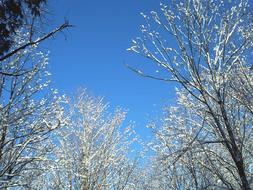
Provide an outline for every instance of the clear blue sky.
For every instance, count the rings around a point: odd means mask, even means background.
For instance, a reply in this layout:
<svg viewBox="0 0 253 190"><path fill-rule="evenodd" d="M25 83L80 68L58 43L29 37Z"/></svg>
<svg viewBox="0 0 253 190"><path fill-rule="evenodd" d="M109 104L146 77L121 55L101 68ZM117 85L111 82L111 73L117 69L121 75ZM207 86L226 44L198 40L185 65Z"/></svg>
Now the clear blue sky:
<svg viewBox="0 0 253 190"><path fill-rule="evenodd" d="M127 120L132 120L136 122L137 131L143 136L148 135L145 126L151 117L156 117L161 112L163 104L172 102L174 99L174 88L172 83L170 84L141 77L132 72L125 67L124 63L134 66L138 66L142 68L146 67L146 59L125 50L131 46L131 39L140 35L139 26L145 22L139 12L149 13L152 10L158 10L159 6L159 1L155 0L105 0L75 0L71 1L63 0L53 0L50 8L53 12L52 21L52 25L61 24L66 17L75 27L66 32L66 41L64 35L58 35L56 39L49 42L49 48L51 52L50 59L50 65L52 74L53 84L60 92L69 95L73 94L77 88L82 87L86 88L95 95L103 96L109 102L112 107L119 106L129 110Z"/></svg>

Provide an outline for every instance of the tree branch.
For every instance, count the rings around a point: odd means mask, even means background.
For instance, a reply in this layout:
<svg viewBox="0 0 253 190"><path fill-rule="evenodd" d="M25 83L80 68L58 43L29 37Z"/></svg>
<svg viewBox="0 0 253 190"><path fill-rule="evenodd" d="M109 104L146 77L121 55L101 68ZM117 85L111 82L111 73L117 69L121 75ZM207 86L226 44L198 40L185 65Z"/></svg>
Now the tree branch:
<svg viewBox="0 0 253 190"><path fill-rule="evenodd" d="M67 22L65 22L65 23L59 26L59 27L45 35L41 37L34 41L31 41L25 44L10 52L0 58L0 61L3 61L8 58L20 51L28 47L28 46L35 45L43 41L52 36L58 32L66 28L74 26L72 25L71 25Z"/></svg>

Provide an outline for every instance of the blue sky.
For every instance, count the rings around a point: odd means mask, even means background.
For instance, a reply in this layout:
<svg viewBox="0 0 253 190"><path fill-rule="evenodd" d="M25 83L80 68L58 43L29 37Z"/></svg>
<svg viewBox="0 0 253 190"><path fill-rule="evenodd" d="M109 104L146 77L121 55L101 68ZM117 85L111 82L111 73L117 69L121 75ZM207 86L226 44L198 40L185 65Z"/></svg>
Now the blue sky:
<svg viewBox="0 0 253 190"><path fill-rule="evenodd" d="M53 84L60 92L69 95L73 94L80 87L86 88L93 94L97 96L103 96L112 107L119 106L128 110L127 121L131 120L136 122L137 131L143 136L147 136L148 132L144 127L150 119L156 117L161 113L162 107L165 103L170 103L174 101L174 88L172 83L170 84L141 77L127 69L124 64L135 66L142 68L146 68L148 60L125 50L131 46L131 39L140 35L139 26L145 22L139 12L149 13L152 10L159 10L159 1L155 0L127 0L123 1L115 0L109 0L105 1L99 0L75 0L71 1L63 0L54 0L49 6L53 13L52 20L48 22L53 26L62 23L66 17L75 27L64 33L66 35L58 35L56 39L50 41L48 46L50 50L50 67L52 74Z"/></svg>

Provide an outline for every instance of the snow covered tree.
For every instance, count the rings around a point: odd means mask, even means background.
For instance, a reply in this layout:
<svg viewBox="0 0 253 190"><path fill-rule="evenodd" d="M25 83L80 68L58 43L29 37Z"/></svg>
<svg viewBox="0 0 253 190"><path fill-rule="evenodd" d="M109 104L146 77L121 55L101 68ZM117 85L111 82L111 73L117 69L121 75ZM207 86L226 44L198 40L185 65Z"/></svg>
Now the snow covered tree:
<svg viewBox="0 0 253 190"><path fill-rule="evenodd" d="M168 111L161 128L154 125L153 128L156 134L158 144L155 148L160 158L159 160L166 169L165 181L170 189L218 189L242 189L247 190L252 188L252 128L252 90L253 80L252 65L253 27L251 6L247 0L224 1L208 0L193 0L173 1L168 5L161 4L161 13L152 11L151 16L143 15L147 23L140 28L144 37L139 37L133 40L133 46L128 49L146 57L157 66L157 72L148 74L139 69L130 68L142 76L154 78L166 81L174 81L181 85L177 89L178 97L178 106Z"/></svg>
<svg viewBox="0 0 253 190"><path fill-rule="evenodd" d="M60 126L64 120L62 119L63 111L60 105L62 99L57 97L56 94L47 86L51 83L48 78L49 73L47 70L48 59L47 54L40 51L35 47L31 47L18 52L7 59L1 62L0 69L2 73L0 75L0 189L26 187L28 178L34 177L39 174L42 169L37 167L41 162L46 160L47 156L50 152L51 147L50 136L51 132ZM16 37L15 40L16 46L24 42L21 40L26 38L22 36L22 38ZM19 35L23 35L22 31Z"/></svg>
<svg viewBox="0 0 253 190"><path fill-rule="evenodd" d="M54 130L64 123L63 115L63 111L61 107L62 98L58 97L48 86L50 83L48 76L50 74L47 70L48 58L47 53L40 51L38 47L40 43L66 28L71 26L66 22L51 32L46 32L43 30L38 30L42 23L41 16L45 16L44 8L46 4L46 0L6 0L0 2L0 85L0 189L15 188L25 188L32 189L28 186L35 178L43 173L42 162L46 161L52 148L51 135Z"/></svg>
<svg viewBox="0 0 253 190"><path fill-rule="evenodd" d="M70 189L83 190L116 189L120 190L127 189L134 189L133 176L136 170L138 161L130 150L131 146L137 140L131 125L123 129L122 126L126 113L118 109L112 114L108 113L108 105L104 103L102 98L95 98L89 95L86 90L80 90L74 100L69 100L69 105L64 108L68 111L69 125L58 130L56 134L54 155L53 161L49 167L51 169L44 175L44 179L36 184L37 188L42 189ZM37 184L41 184L40 188Z"/></svg>

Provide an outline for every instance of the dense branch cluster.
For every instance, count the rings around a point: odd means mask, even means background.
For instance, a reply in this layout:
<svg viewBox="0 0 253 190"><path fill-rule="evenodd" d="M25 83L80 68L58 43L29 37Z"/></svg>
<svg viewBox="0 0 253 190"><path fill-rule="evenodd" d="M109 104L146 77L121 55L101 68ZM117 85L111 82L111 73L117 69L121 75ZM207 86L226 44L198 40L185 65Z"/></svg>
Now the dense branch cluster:
<svg viewBox="0 0 253 190"><path fill-rule="evenodd" d="M177 90L178 98L176 107L167 109L161 128L154 124L150 125L156 136L155 144L157 155L158 172L162 173L161 182L161 188L180 189L251 189L252 183L252 88L253 83L251 64L253 39L252 32L253 27L252 18L252 11L247 0L229 1L209 1L187 0L179 2L174 1L168 6L161 3L161 14L151 11L151 17L143 15L147 23L141 30L144 37L133 40L133 46L129 49L145 56L158 66L160 70L165 70L172 80L178 83L182 86Z"/></svg>

